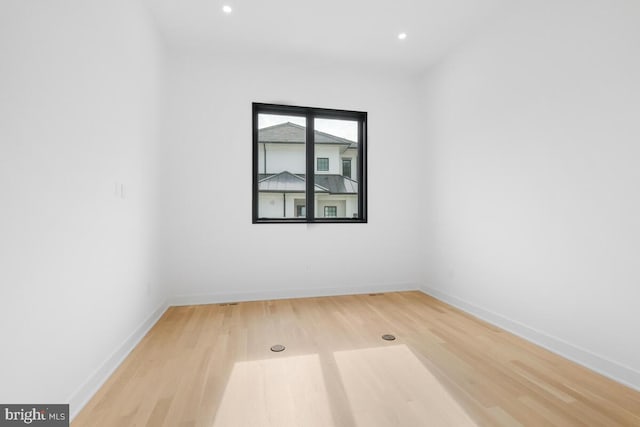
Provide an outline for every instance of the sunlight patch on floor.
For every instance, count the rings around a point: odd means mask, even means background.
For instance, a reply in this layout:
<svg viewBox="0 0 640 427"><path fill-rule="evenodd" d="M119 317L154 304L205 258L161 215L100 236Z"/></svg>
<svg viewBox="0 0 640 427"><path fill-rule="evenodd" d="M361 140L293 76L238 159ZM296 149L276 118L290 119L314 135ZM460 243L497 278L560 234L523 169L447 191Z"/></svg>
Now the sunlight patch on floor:
<svg viewBox="0 0 640 427"><path fill-rule="evenodd" d="M330 427L334 426L319 358L316 354L278 358L236 363L229 378L226 389L216 416L214 426L219 427L256 427L265 426L292 427L307 426Z"/></svg>
<svg viewBox="0 0 640 427"><path fill-rule="evenodd" d="M444 426L466 427L476 425L466 413L434 376L416 357L406 345L391 346L334 352L335 358L356 425L362 427L385 426L418 426L427 425L431 427Z"/></svg>

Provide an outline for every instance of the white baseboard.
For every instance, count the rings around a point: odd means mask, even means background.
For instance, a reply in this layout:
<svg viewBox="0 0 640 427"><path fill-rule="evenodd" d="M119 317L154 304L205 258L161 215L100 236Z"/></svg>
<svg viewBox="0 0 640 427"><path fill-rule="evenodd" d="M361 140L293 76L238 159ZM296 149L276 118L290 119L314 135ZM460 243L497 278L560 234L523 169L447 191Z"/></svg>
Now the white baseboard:
<svg viewBox="0 0 640 427"><path fill-rule="evenodd" d="M137 345L164 313L168 307L166 300L155 310L151 313L143 323L136 328L133 332L105 361L89 378L85 383L74 392L68 400L70 407L70 419L72 422L75 417L119 366L129 354Z"/></svg>
<svg viewBox="0 0 640 427"><path fill-rule="evenodd" d="M234 293L195 294L174 296L169 301L169 305L173 306L192 305L208 304L232 302L240 302L285 299L315 297L330 296L363 294L385 292L392 292L418 290L419 286L415 283L397 283L393 284L388 284L364 286L346 286L334 288L290 289L271 291L273 290L250 291Z"/></svg>
<svg viewBox="0 0 640 427"><path fill-rule="evenodd" d="M483 308L459 298L437 290L423 286L419 289L424 293L455 307L540 346L548 350L611 379L634 389L640 391L640 372L598 355L558 338L547 334L516 321L507 318L499 314Z"/></svg>

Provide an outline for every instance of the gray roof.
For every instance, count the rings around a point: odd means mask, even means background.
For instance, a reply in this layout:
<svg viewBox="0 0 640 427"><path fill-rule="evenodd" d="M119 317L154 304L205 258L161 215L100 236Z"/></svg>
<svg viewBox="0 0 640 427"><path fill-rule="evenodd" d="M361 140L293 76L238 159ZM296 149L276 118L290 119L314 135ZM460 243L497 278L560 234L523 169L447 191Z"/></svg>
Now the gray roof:
<svg viewBox="0 0 640 427"><path fill-rule="evenodd" d="M261 174L258 184L258 190L261 192L306 192L306 182L305 178L287 171L284 171L277 174L269 175L265 175ZM316 184L315 187L317 192L328 192L328 189Z"/></svg>
<svg viewBox="0 0 640 427"><path fill-rule="evenodd" d="M315 174L315 182L316 184L328 189L330 193L335 194L341 194L345 193L349 194L358 192L358 183L352 179L339 175Z"/></svg>
<svg viewBox="0 0 640 427"><path fill-rule="evenodd" d="M304 192L306 188L305 174L293 174L287 171L276 174L259 174L259 179L258 190L261 192ZM356 194L358 191L358 183L351 179L340 175L326 174L315 174L315 184L316 192L321 192L333 194Z"/></svg>
<svg viewBox="0 0 640 427"><path fill-rule="evenodd" d="M306 127L289 122L288 122L259 129L258 142L281 143L304 143L306 139ZM346 145L350 148L357 148L357 142L353 141L316 130L314 130L316 144L333 144Z"/></svg>

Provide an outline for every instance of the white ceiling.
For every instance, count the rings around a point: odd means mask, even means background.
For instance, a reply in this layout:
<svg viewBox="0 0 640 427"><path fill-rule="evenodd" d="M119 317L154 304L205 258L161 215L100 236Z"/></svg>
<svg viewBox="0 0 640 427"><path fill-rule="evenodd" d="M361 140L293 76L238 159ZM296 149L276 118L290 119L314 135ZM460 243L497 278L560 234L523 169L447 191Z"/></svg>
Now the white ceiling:
<svg viewBox="0 0 640 427"><path fill-rule="evenodd" d="M285 55L302 59L325 60L376 65L419 72L466 37L471 37L476 30L502 15L509 2L505 0L242 0L142 0L149 8L165 39L171 46L190 49L194 48L241 55L280 56ZM227 15L221 11L224 3L233 7L233 14ZM405 41L398 40L397 34L404 31L409 35Z"/></svg>

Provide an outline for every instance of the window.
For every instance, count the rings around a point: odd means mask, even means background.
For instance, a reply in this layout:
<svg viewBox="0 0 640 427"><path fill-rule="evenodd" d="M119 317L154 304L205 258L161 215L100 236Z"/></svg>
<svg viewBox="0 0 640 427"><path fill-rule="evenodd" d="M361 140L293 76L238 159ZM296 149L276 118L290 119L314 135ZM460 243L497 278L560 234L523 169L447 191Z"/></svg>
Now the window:
<svg viewBox="0 0 640 427"><path fill-rule="evenodd" d="M317 158L317 171L329 171L329 158L319 158L321 157Z"/></svg>
<svg viewBox="0 0 640 427"><path fill-rule="evenodd" d="M342 159L342 163L343 169L342 175L348 178L351 178L351 160L350 158L346 159Z"/></svg>
<svg viewBox="0 0 640 427"><path fill-rule="evenodd" d="M252 110L253 130L253 210L252 215L253 223L333 223L338 222L367 223L366 160L367 113L363 112L255 103Z"/></svg>
<svg viewBox="0 0 640 427"><path fill-rule="evenodd" d="M335 206L325 206L324 209L324 216L327 217L336 217L337 215L337 207Z"/></svg>

